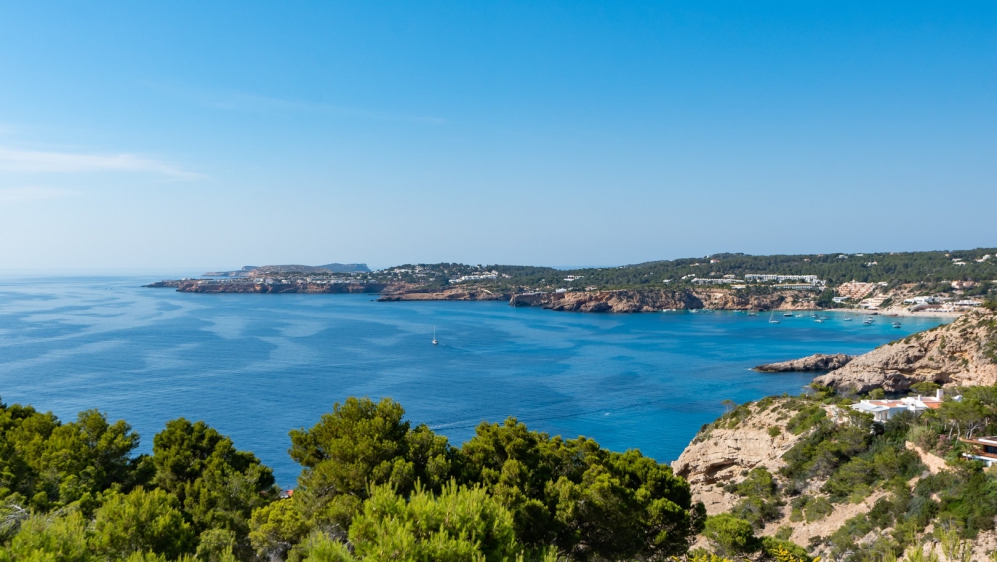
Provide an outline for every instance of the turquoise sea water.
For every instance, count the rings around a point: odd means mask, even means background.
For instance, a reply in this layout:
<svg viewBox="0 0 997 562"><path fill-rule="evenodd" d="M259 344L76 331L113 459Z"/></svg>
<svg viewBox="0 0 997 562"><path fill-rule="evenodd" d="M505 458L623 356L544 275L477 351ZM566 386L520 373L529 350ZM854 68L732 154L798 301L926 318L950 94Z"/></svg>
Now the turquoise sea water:
<svg viewBox="0 0 997 562"><path fill-rule="evenodd" d="M458 444L472 436L475 424L516 416L534 429L571 437L585 435L616 451L634 447L663 462L674 460L700 427L721 413L724 398L741 402L784 392L797 393L812 377L804 374L762 374L748 370L754 365L821 352L862 353L881 344L940 323L939 319L902 319L903 327L895 330L885 318L868 327L837 314L822 324L807 318L780 318L781 324L770 324L767 317L734 312L660 313L630 315L561 313L488 302L379 303L364 295L202 295L139 287L155 279L133 278L0 279L0 395L5 403L30 403L70 421L81 409L96 408L128 421L143 437L141 451L149 452L153 436L171 418L201 419L232 437L239 448L252 450L275 470L279 483L291 488L300 469L287 455L289 429L312 425L337 402L351 395L394 398L406 408L410 421L426 423ZM441 345L431 345L434 324Z"/></svg>

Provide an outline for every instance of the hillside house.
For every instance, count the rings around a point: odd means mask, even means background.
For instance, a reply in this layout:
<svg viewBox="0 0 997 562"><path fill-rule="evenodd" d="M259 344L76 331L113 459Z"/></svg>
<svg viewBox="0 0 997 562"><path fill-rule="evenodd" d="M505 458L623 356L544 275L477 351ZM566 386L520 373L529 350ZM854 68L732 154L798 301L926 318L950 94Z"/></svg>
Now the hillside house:
<svg viewBox="0 0 997 562"><path fill-rule="evenodd" d="M908 397L897 399L864 400L851 406L852 409L860 412L872 414L875 422L883 423L899 413L907 411L919 413L929 409L938 409L943 401L943 392L940 388L934 396L924 396ZM959 400L961 396L954 399Z"/></svg>
<svg viewBox="0 0 997 562"><path fill-rule="evenodd" d="M959 440L971 446L971 452L963 454L963 457L968 459L982 461L989 467L997 463L997 437L981 437L974 439L961 439Z"/></svg>

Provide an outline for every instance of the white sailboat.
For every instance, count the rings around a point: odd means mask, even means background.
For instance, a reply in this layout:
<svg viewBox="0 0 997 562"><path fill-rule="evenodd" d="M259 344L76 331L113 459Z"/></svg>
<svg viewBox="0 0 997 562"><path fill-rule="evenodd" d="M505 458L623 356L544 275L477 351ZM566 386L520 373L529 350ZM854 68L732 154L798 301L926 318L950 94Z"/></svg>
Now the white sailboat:
<svg viewBox="0 0 997 562"><path fill-rule="evenodd" d="M770 323L777 324L781 322L774 317L774 313L771 313L768 322Z"/></svg>
<svg viewBox="0 0 997 562"><path fill-rule="evenodd" d="M436 337L436 327L434 324L434 333L432 343L434 345L438 345L438 341Z"/></svg>

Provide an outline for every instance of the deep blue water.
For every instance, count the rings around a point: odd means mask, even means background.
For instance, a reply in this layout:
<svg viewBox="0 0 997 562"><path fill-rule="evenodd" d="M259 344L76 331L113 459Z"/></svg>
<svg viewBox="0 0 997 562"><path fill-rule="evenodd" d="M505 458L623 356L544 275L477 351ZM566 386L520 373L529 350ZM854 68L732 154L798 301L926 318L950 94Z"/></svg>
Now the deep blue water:
<svg viewBox="0 0 997 562"><path fill-rule="evenodd" d="M629 315L562 313L483 302L379 303L360 295L207 295L141 288L142 278L0 279L0 395L6 403L29 403L69 421L82 409L98 408L114 419L125 418L143 437L141 451L149 452L153 435L171 418L201 419L233 438L238 448L252 450L276 471L279 484L291 487L300 469L287 455L289 429L312 425L337 402L351 395L394 398L406 408L410 421L426 423L458 444L471 437L476 423L516 416L532 428L569 437L585 435L616 451L634 447L664 463L675 459L700 426L720 414L724 398L741 402L772 394L797 393L812 377L800 374L759 374L748 369L757 364L823 352L862 353L893 339L936 325L939 319L904 319L902 329L893 329L885 318L868 327L837 314L823 324L808 318L780 318L781 324L769 324L768 317L733 313L662 313ZM435 324L440 346L430 345Z"/></svg>

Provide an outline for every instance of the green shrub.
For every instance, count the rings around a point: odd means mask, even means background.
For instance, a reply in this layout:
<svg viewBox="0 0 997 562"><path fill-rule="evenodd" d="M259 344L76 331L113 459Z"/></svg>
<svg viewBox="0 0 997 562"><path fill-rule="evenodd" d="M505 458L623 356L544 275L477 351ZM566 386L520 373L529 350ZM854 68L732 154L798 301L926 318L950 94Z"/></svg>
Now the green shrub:
<svg viewBox="0 0 997 562"><path fill-rule="evenodd" d="M757 467L749 472L744 480L737 484L728 486L728 491L736 493L744 498L733 508L732 513L742 519L749 521L756 528L760 529L764 527L766 522L778 519L781 515L779 508L783 503L779 500L777 485L771 474L763 467Z"/></svg>
<svg viewBox="0 0 997 562"><path fill-rule="evenodd" d="M791 433L795 435L799 435L805 431L813 427L822 420L826 419L826 413L820 405L809 405L800 410L786 425L786 429Z"/></svg>
<svg viewBox="0 0 997 562"><path fill-rule="evenodd" d="M822 497L815 497L807 503L804 509L805 518L808 523L820 520L829 515L833 512L833 506L830 501Z"/></svg>
<svg viewBox="0 0 997 562"><path fill-rule="evenodd" d="M826 498L807 495L802 495L793 499L791 503L791 509L790 520L796 522L806 520L808 523L822 519L828 515L833 511L833 506Z"/></svg>
<svg viewBox="0 0 997 562"><path fill-rule="evenodd" d="M924 395L933 395L941 386L931 381L926 381L922 382L915 383L910 386L910 390L917 394Z"/></svg>
<svg viewBox="0 0 997 562"><path fill-rule="evenodd" d="M753 528L749 522L729 514L722 514L708 517L702 534L710 543L719 555L726 556L734 556L757 551L759 547L758 541L754 535Z"/></svg>

